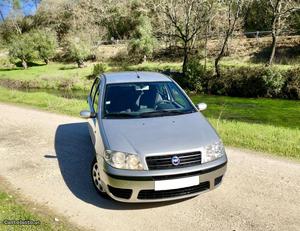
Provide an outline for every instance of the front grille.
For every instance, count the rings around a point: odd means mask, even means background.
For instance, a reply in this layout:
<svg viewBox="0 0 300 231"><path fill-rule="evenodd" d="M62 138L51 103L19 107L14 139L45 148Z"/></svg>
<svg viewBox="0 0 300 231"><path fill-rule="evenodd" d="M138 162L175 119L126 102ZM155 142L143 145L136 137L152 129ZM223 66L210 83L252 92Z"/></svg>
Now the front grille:
<svg viewBox="0 0 300 231"><path fill-rule="evenodd" d="M177 154L158 156L152 156L146 157L146 160L149 170L155 170L168 169L184 167L188 167L198 165L202 164L201 163L201 152L190 152L192 153ZM173 157L175 156L179 157L180 163L177 165L173 165L172 162L172 157Z"/></svg>
<svg viewBox="0 0 300 231"><path fill-rule="evenodd" d="M165 190L158 191L152 190L141 190L138 195L138 199L144 200L159 199L175 197L177 197L192 194L207 190L207 188L208 190L210 185L208 181L206 182L200 183L199 185L183 188L179 189Z"/></svg>
<svg viewBox="0 0 300 231"><path fill-rule="evenodd" d="M130 198L132 194L132 190L130 189L115 188L109 185L108 184L109 191L115 196L121 198L128 199Z"/></svg>

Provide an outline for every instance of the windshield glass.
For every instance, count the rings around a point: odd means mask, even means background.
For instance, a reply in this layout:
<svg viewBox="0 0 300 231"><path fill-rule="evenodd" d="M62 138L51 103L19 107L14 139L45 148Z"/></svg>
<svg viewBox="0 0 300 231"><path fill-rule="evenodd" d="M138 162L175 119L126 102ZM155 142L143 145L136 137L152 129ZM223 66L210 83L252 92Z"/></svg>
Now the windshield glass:
<svg viewBox="0 0 300 231"><path fill-rule="evenodd" d="M104 102L104 118L124 118L147 117L164 116L191 113L196 111L189 101L179 88L172 82L147 82L145 83L131 83L113 84L109 84L106 86L106 90Z"/></svg>

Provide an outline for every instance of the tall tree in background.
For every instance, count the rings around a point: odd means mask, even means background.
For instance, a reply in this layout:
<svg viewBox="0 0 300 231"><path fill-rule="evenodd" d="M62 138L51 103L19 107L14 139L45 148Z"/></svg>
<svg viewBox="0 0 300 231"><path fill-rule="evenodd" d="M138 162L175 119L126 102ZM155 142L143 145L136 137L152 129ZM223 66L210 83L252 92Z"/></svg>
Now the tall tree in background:
<svg viewBox="0 0 300 231"><path fill-rule="evenodd" d="M272 48L268 64L272 65L275 55L277 45L278 37L282 29L286 24L287 20L293 12L298 11L300 10L300 4L299 0L268 0L269 6L271 8L272 12L272 20L271 18L272 24Z"/></svg>
<svg viewBox="0 0 300 231"><path fill-rule="evenodd" d="M183 63L182 70L185 75L187 70L187 66L191 52L191 51L194 46L195 40L197 36L201 31L205 29L205 24L208 20L208 18L212 9L212 1L204 0L165 0L160 3L160 9L166 17L167 21L170 26L174 28L175 34L169 35L180 39L182 43L183 47Z"/></svg>
<svg viewBox="0 0 300 231"><path fill-rule="evenodd" d="M246 0L225 0L220 4L224 7L220 9L224 10L225 16L224 20L225 20L223 25L225 30L224 33L224 37L222 45L220 51L215 60L215 68L216 76L219 77L221 76L219 63L223 57L225 53L226 48L228 45L229 38L231 37L236 28L236 27L238 20L241 16L243 7L246 2Z"/></svg>

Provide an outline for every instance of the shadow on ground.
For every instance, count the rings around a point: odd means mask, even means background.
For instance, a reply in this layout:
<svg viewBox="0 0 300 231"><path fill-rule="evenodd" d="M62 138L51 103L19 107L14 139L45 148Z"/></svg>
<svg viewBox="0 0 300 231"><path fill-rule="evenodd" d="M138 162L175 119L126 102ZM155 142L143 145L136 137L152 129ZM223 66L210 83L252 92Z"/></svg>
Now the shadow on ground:
<svg viewBox="0 0 300 231"><path fill-rule="evenodd" d="M90 171L91 163L94 157L94 152L88 131L87 123L72 123L61 125L57 128L55 138L55 149L61 173L66 184L72 193L78 198L86 202L102 208L114 210L144 209L161 206L163 206L179 202L180 201L170 202L135 204L130 204L122 203L107 199L102 198L95 190L90 175Z"/></svg>

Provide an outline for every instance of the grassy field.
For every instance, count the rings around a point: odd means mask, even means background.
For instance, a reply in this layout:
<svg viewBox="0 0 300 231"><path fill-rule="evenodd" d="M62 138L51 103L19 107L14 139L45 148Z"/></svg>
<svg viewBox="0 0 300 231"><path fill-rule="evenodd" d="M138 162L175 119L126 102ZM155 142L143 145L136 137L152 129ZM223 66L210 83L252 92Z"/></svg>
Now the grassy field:
<svg viewBox="0 0 300 231"><path fill-rule="evenodd" d="M57 89L61 88L80 89L85 89L89 82L88 77L92 72L93 67L93 63L87 63L85 68L79 68L74 64L52 63L48 65L43 65L41 64L37 66L31 67L25 70L21 68L0 68L0 81L8 80L13 84L23 83L24 87L35 88L40 88ZM181 62L175 62L171 63L165 62L147 62L142 64L132 65L121 65L113 63L107 63L107 72L116 71L158 71L170 69L177 71L181 70ZM222 61L223 66L254 66L259 66L259 64L251 64L246 62L229 60ZM292 67L291 65L275 65L277 68L285 70ZM212 68L212 61L208 61L208 66Z"/></svg>
<svg viewBox="0 0 300 231"><path fill-rule="evenodd" d="M41 230L45 231L58 230L73 230L75 229L68 226L60 221L56 221L48 216L42 215L37 215L37 212L32 212L33 208L30 209L26 206L16 200L13 196L6 193L0 190L0 230L7 230L22 231ZM7 225L3 224L5 220L13 220L20 221L28 220L36 222L39 222L39 224L25 225Z"/></svg>
<svg viewBox="0 0 300 231"><path fill-rule="evenodd" d="M204 113L209 119L220 134L223 140L226 145L250 149L258 151L266 152L277 155L300 160L300 102L296 101L261 99L253 99L209 96L201 96L192 96L194 103L203 102L208 103L208 108ZM22 92L15 90L10 90L0 87L0 101L12 103L23 104L49 111L66 114L74 116L78 116L80 110L87 108L86 100L82 99L69 99L45 92Z"/></svg>
<svg viewBox="0 0 300 231"><path fill-rule="evenodd" d="M222 96L192 95L191 99L196 103L204 102L208 104L208 110L205 111L205 115L212 118L219 118L232 121L240 121L249 123L264 124L272 125L278 127L296 128L300 129L300 101L294 100L271 99L257 98L259 99L249 98L228 97Z"/></svg>

